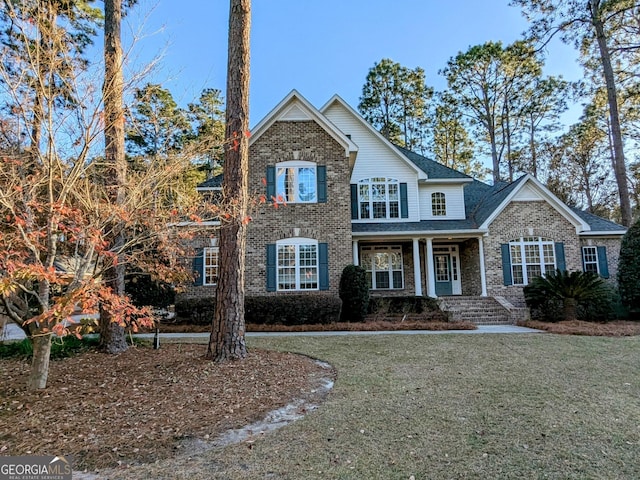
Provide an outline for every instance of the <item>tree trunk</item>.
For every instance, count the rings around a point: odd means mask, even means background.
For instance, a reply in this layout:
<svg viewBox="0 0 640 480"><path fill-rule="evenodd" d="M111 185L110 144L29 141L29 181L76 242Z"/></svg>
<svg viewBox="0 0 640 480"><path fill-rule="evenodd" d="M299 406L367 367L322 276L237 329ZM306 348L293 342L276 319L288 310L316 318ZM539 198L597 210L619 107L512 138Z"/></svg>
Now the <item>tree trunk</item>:
<svg viewBox="0 0 640 480"><path fill-rule="evenodd" d="M125 153L124 111L122 104L124 84L122 68L123 57L121 39L122 0L105 0L104 5L105 10L104 39L105 77L103 88L105 119L105 162L109 171L107 180L112 188L112 199L117 205L124 202L127 167ZM112 315L101 307L100 312L100 348L109 353L119 353L128 349L124 327L113 321ZM112 250L117 252L118 263L106 270L104 283L112 289L114 294L121 296L125 295L124 284L125 271L121 251L125 242L119 225L114 225L111 241Z"/></svg>
<svg viewBox="0 0 640 480"><path fill-rule="evenodd" d="M610 53L605 35L603 22L599 10L600 0L589 0L589 6L593 26L594 26L602 64L606 87L614 151L614 170L620 202L621 216L621 223L625 226L630 226L632 221L632 214L630 198L621 130L616 87L613 69L611 63Z"/></svg>
<svg viewBox="0 0 640 480"><path fill-rule="evenodd" d="M38 335L31 337L33 352L32 362L27 384L28 390L36 390L46 388L49 368L51 345L51 335L48 334L44 335Z"/></svg>
<svg viewBox="0 0 640 480"><path fill-rule="evenodd" d="M535 141L535 130L534 123L533 119L530 119L530 138L529 138L531 154L531 173L536 180L538 173L537 168L537 155Z"/></svg>
<svg viewBox="0 0 640 480"><path fill-rule="evenodd" d="M234 208L230 221L223 221L220 230L219 278L216 293L216 306L207 354L207 358L220 362L245 358L247 354L245 339L244 298L244 285L246 238L246 221L248 210L248 141L249 121L250 36L251 4L250 0L230 0L228 55L226 124L226 150L223 183L223 193L228 205Z"/></svg>
<svg viewBox="0 0 640 480"><path fill-rule="evenodd" d="M577 302L575 298L567 297L569 298L564 298L563 303L563 319L566 321L572 321L577 320Z"/></svg>

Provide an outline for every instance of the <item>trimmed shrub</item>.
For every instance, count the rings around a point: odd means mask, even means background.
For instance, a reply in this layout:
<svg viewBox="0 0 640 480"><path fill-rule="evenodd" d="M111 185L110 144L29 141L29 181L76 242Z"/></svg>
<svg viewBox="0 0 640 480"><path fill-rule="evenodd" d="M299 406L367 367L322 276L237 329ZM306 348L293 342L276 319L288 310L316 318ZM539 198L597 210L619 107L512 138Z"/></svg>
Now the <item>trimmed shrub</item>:
<svg viewBox="0 0 640 480"><path fill-rule="evenodd" d="M132 273L125 276L125 292L130 297L133 304L138 307L149 306L159 308L165 308L174 303L176 294L174 288L168 283L152 279L151 275L140 273Z"/></svg>
<svg viewBox="0 0 640 480"><path fill-rule="evenodd" d="M382 297L376 296L370 298L368 304L368 314L381 316L388 315L392 316L397 315L410 315L421 314L426 320L447 321L447 314L441 310L436 299L429 297L403 296L394 296Z"/></svg>
<svg viewBox="0 0 640 480"><path fill-rule="evenodd" d="M629 228L622 240L619 259L618 274L617 279L622 303L632 314L636 314L640 313L640 255L637 253L640 252L640 220Z"/></svg>
<svg viewBox="0 0 640 480"><path fill-rule="evenodd" d="M176 316L175 323L184 323L194 325L210 325L214 319L216 300L212 297L208 297L206 298L189 298L180 300L175 303L175 310Z"/></svg>
<svg viewBox="0 0 640 480"><path fill-rule="evenodd" d="M351 265L347 265L342 272L339 287L339 296L342 301L342 308L340 314L340 320L344 322L361 322L367 313L369 298L369 289L365 269L359 266Z"/></svg>
<svg viewBox="0 0 640 480"><path fill-rule="evenodd" d="M245 297L245 322L255 324L270 324L293 325L316 324L326 324L338 321L340 312L341 303L340 299L332 295L318 294L299 294L295 295L261 296Z"/></svg>

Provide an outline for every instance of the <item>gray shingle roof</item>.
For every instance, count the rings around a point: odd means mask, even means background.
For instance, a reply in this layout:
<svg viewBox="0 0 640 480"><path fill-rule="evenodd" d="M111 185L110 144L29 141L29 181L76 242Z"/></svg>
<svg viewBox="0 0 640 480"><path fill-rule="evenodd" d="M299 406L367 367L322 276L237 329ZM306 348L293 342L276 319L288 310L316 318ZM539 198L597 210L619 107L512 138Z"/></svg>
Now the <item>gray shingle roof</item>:
<svg viewBox="0 0 640 480"><path fill-rule="evenodd" d="M616 223L595 215L579 209L572 207L570 208L587 223L591 227L592 231L597 232L625 233L626 227L623 226Z"/></svg>
<svg viewBox="0 0 640 480"><path fill-rule="evenodd" d="M396 148L407 158L419 168L425 172L430 179L467 179L472 178L463 173L445 166L435 161L396 145Z"/></svg>

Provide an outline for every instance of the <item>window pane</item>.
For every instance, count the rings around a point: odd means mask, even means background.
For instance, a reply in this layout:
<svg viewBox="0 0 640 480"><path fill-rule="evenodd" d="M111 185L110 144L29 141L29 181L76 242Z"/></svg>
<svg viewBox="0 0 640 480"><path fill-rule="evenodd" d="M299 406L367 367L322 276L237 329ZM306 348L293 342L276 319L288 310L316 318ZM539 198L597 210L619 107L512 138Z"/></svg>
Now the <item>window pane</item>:
<svg viewBox="0 0 640 480"><path fill-rule="evenodd" d="M204 285L213 285L217 284L218 278L218 248L204 248Z"/></svg>
<svg viewBox="0 0 640 480"><path fill-rule="evenodd" d="M598 272L598 268L597 263L585 263L585 272L589 272L597 274Z"/></svg>
<svg viewBox="0 0 640 480"><path fill-rule="evenodd" d="M546 264L552 264L555 262L555 258L554 245L552 244L543 244L543 248L544 262Z"/></svg>
<svg viewBox="0 0 640 480"><path fill-rule="evenodd" d="M524 284L523 273L523 269L521 265L513 265L512 268L513 283L519 285L520 285Z"/></svg>
<svg viewBox="0 0 640 480"><path fill-rule="evenodd" d="M365 219L371 218L370 217L370 205L367 201L367 203L360 203L360 218Z"/></svg>
<svg viewBox="0 0 640 480"><path fill-rule="evenodd" d="M309 167L298 168L298 200L302 202L316 202L316 187L317 183L316 178L316 169Z"/></svg>
<svg viewBox="0 0 640 480"><path fill-rule="evenodd" d="M515 264L520 264L522 263L521 250L520 245L511 245L510 247L511 259L512 263Z"/></svg>
<svg viewBox="0 0 640 480"><path fill-rule="evenodd" d="M530 282L533 278L540 277L541 275L541 266L538 264L533 264L531 265L527 264L527 271L528 281Z"/></svg>
<svg viewBox="0 0 640 480"><path fill-rule="evenodd" d="M398 202L390 202L389 205L389 218L399 218L399 206Z"/></svg>
<svg viewBox="0 0 640 480"><path fill-rule="evenodd" d="M393 271L393 283L392 288L396 289L400 289L403 288L403 278L402 271Z"/></svg>
<svg viewBox="0 0 640 480"><path fill-rule="evenodd" d="M372 197L374 201L386 201L386 191L385 184L373 184L371 185L372 191Z"/></svg>
<svg viewBox="0 0 640 480"><path fill-rule="evenodd" d="M380 272L376 271L375 278L376 276L376 288L381 289L388 289L390 285L389 284L389 273L388 271Z"/></svg>
<svg viewBox="0 0 640 480"><path fill-rule="evenodd" d="M374 212L373 218L385 218L387 217L386 210L386 202L374 202L373 205L373 214Z"/></svg>
<svg viewBox="0 0 640 480"><path fill-rule="evenodd" d="M525 252L525 260L527 264L534 263L540 263L540 251L538 245L532 245L524 244Z"/></svg>
<svg viewBox="0 0 640 480"><path fill-rule="evenodd" d="M375 262L374 266L376 271L382 270L386 270L385 271L389 269L389 255L386 253L376 253L375 256Z"/></svg>
<svg viewBox="0 0 640 480"><path fill-rule="evenodd" d="M369 185L359 185L359 197L360 201L369 201Z"/></svg>
<svg viewBox="0 0 640 480"><path fill-rule="evenodd" d="M388 197L390 201L399 201L399 199L398 184L393 183L389 183L391 184L388 184Z"/></svg>
<svg viewBox="0 0 640 480"><path fill-rule="evenodd" d="M295 168L278 167L276 175L276 188L277 190L276 195L286 202L293 202L295 199Z"/></svg>

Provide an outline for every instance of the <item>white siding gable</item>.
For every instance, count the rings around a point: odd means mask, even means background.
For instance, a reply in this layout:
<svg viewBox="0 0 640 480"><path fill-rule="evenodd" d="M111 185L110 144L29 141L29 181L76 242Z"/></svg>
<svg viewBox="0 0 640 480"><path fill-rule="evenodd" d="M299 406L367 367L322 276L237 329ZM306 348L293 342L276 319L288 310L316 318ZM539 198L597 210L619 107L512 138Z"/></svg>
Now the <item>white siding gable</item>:
<svg viewBox="0 0 640 480"><path fill-rule="evenodd" d="M383 141L368 128L348 110L335 101L322 113L358 146L358 152L351 177L351 183L356 184L361 180L376 177L383 177L396 179L401 183L407 183L408 217L390 220L375 220L379 221L418 221L420 217L418 194L418 172L408 161L404 161L396 149ZM372 220L361 220L370 222Z"/></svg>
<svg viewBox="0 0 640 480"><path fill-rule="evenodd" d="M513 201L540 201L544 200L540 192L535 189L529 184L525 184L516 194L513 199Z"/></svg>
<svg viewBox="0 0 640 480"><path fill-rule="evenodd" d="M293 104L287 109L279 116L278 120L285 121L305 121L312 120L309 114L301 109L299 105Z"/></svg>
<svg viewBox="0 0 640 480"><path fill-rule="evenodd" d="M420 199L420 210L422 213L421 220L444 220L465 219L465 210L463 189L462 185L435 184L430 183L425 185L420 185L419 195ZM444 193L446 202L446 216L434 216L432 213L432 194L437 192Z"/></svg>

